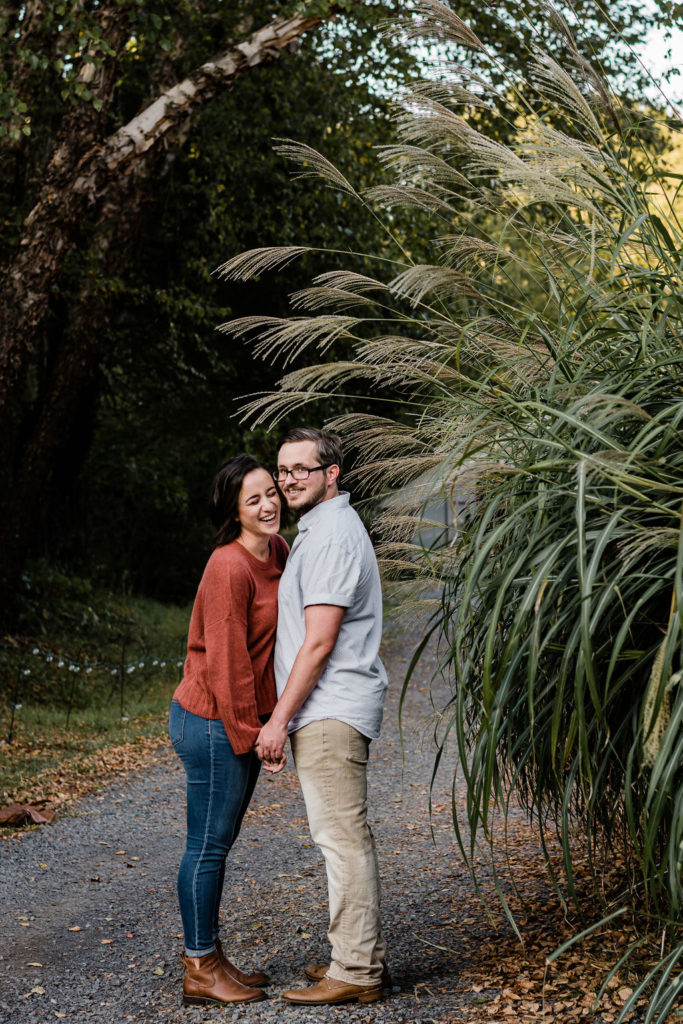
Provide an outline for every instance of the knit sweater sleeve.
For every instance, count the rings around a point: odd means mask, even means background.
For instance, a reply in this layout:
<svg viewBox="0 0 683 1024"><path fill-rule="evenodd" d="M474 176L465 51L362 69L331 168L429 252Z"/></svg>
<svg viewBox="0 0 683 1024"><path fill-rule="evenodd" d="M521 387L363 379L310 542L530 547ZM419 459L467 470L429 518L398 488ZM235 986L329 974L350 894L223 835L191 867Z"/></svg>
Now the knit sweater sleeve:
<svg viewBox="0 0 683 1024"><path fill-rule="evenodd" d="M208 678L216 701L217 709L235 754L244 754L252 748L261 728L256 702L254 673L247 643L247 620L249 606L253 598L254 586L247 569L238 564L218 565L206 581L205 605L206 613L204 632Z"/></svg>

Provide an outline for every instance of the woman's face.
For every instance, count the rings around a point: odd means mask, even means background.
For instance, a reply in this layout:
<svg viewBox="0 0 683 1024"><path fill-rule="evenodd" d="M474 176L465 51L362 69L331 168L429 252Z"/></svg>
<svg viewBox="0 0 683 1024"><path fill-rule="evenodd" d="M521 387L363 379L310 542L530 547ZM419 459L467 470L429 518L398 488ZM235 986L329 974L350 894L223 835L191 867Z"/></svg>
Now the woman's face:
<svg viewBox="0 0 683 1024"><path fill-rule="evenodd" d="M270 537L279 530L281 504L273 478L265 469L258 468L247 473L243 480L238 499L238 518L241 528L241 534L248 534L256 538Z"/></svg>

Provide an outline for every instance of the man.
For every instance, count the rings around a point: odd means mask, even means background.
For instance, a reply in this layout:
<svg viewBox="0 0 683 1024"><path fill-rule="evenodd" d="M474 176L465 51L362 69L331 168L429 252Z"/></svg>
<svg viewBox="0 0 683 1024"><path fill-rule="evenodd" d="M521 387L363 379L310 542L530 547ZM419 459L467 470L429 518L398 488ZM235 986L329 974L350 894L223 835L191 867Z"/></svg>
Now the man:
<svg viewBox="0 0 683 1024"><path fill-rule="evenodd" d="M367 762L370 741L379 735L387 684L386 673L378 655L382 625L382 596L376 560L368 534L349 502L349 494L337 490L342 458L339 438L312 428L297 428L288 433L280 445L276 477L290 508L299 514L299 531L280 582L275 667L278 702L268 723L261 729L255 749L265 761L279 762L289 732L292 752L304 796L312 836L326 861L330 907L329 939L333 948L330 965L309 965L304 972L314 984L305 989L284 992L283 999L307 1006L380 999L385 957L379 910L379 877L374 839L367 821Z"/></svg>

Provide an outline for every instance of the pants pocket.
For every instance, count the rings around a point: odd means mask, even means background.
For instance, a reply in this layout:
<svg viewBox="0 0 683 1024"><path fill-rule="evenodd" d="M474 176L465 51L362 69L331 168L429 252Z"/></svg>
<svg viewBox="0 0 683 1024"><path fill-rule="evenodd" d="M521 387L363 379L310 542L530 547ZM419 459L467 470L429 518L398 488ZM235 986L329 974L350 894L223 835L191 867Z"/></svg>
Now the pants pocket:
<svg viewBox="0 0 683 1024"><path fill-rule="evenodd" d="M363 765L367 764L369 756L369 748L370 740L352 726L348 726L348 737L347 760L354 763Z"/></svg>
<svg viewBox="0 0 683 1024"><path fill-rule="evenodd" d="M181 744L184 738L184 731L187 712L177 701L172 701L171 708L169 714L169 738L175 749Z"/></svg>

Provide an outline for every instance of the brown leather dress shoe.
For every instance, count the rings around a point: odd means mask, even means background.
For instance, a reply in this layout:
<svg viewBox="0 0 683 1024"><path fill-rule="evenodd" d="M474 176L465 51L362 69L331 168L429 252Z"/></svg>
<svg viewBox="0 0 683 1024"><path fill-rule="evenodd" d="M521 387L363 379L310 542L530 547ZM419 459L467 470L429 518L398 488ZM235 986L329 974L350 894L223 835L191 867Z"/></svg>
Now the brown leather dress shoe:
<svg viewBox="0 0 683 1024"><path fill-rule="evenodd" d="M223 968L228 974L242 985L249 987L258 987L269 984L271 979L264 971L258 971L247 975L238 968L225 956L220 940L216 939L216 951Z"/></svg>
<svg viewBox="0 0 683 1024"><path fill-rule="evenodd" d="M361 1003L375 1002L381 998L381 985L371 986L364 986L351 984L331 978L324 977L319 982L305 989L297 990L289 990L282 993L282 998L288 1002L301 1005L325 1005L357 1001Z"/></svg>
<svg viewBox="0 0 683 1024"><path fill-rule="evenodd" d="M309 964L304 969L305 976L311 981L316 982L321 980L325 977L331 964ZM392 988L392 980L388 968L385 963L381 977L381 988Z"/></svg>
<svg viewBox="0 0 683 1024"><path fill-rule="evenodd" d="M266 999L266 993L258 988L246 987L226 973L221 964L217 952L214 951L202 957L190 957L183 955L185 970L183 985L183 1004L188 1005L196 1005L250 1002Z"/></svg>

